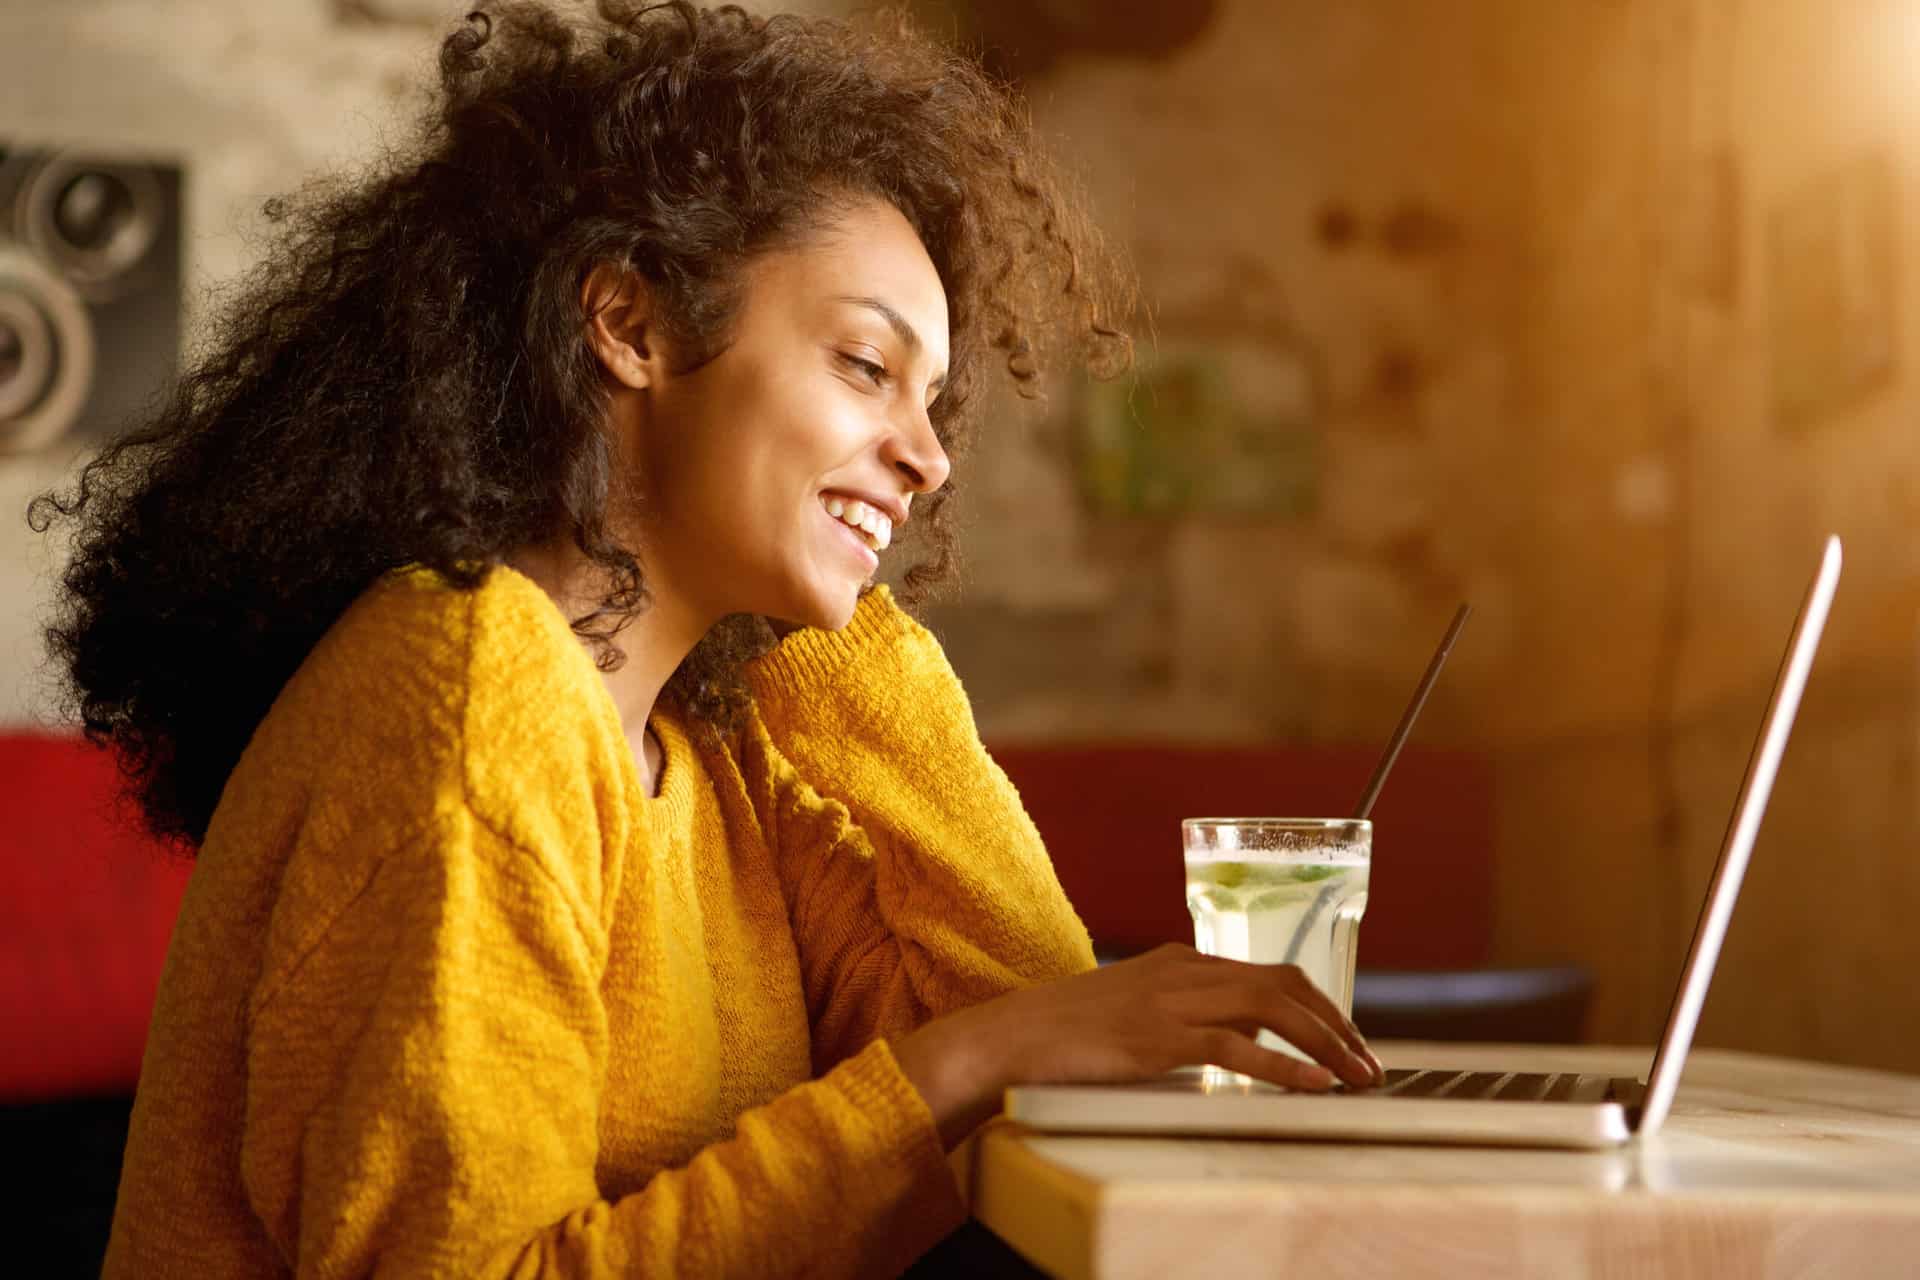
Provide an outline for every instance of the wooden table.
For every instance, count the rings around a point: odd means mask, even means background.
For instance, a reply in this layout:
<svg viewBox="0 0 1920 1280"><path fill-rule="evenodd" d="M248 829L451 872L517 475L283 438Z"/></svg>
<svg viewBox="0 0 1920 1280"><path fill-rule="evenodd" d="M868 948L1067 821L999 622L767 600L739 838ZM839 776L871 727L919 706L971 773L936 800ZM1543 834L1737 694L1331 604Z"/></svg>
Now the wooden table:
<svg viewBox="0 0 1920 1280"><path fill-rule="evenodd" d="M1432 1276L1455 1280L1492 1276L1920 1277L1920 1078L1721 1051L1697 1050L1689 1059L1676 1105L1662 1133L1613 1153L1044 1135L1001 1121L981 1133L963 1170L976 1217L1043 1270L1065 1278ZM1581 1071L1643 1076L1652 1052L1617 1048L1375 1043L1386 1065Z"/></svg>

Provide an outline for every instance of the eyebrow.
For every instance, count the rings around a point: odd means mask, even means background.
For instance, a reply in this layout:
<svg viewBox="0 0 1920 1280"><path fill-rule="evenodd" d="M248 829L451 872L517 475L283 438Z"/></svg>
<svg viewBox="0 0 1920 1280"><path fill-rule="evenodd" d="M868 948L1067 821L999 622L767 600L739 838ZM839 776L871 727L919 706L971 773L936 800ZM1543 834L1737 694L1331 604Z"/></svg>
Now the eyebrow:
<svg viewBox="0 0 1920 1280"><path fill-rule="evenodd" d="M886 301L877 297L841 295L835 301L871 309L885 319L902 344L911 351L921 351L924 345L918 333L907 319ZM948 377L944 373L931 381L930 386L937 388L944 387Z"/></svg>

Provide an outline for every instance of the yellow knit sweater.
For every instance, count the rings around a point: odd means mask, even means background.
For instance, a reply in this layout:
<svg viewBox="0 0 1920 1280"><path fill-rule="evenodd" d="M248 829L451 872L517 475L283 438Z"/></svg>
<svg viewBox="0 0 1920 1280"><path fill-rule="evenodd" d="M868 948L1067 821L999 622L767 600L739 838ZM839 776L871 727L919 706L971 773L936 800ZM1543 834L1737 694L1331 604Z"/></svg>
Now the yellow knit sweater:
<svg viewBox="0 0 1920 1280"><path fill-rule="evenodd" d="M661 711L652 720L666 759L658 796L646 797L615 707L587 653L542 589L508 568L467 594L418 567L384 577L330 630L282 692L229 779L192 877L165 966L133 1118L106 1270L107 1277L342 1276L831 1276L893 1273L960 1221L962 1209L929 1111L897 1067L886 1041L943 1012L1093 965L1088 941L1010 784L981 748L964 695L934 639L875 589L843 632L799 631L749 671L757 711L727 739Z"/></svg>

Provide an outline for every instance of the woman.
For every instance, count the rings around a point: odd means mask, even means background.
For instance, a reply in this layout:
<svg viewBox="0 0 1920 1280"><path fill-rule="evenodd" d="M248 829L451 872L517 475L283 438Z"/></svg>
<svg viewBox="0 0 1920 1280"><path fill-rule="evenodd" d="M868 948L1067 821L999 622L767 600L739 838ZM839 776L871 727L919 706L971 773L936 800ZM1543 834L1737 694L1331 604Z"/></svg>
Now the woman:
<svg viewBox="0 0 1920 1280"><path fill-rule="evenodd" d="M1296 972L1207 959L1177 947L1100 971L1011 787L981 749L964 696L936 643L869 580L902 525L930 530L930 578L946 564L939 505L992 351L1023 386L1061 349L1108 368L1124 359L1110 272L1008 100L976 70L907 32L606 3L593 21L502 3L445 40L440 91L418 143L357 183L312 189L166 409L35 512L77 526L59 645L87 731L121 751L151 827L198 850L153 1017L106 1271L110 1275L886 1274L905 1265L963 1217L944 1155L1015 1081L1128 1079L1208 1060L1294 1087L1328 1088L1334 1074L1254 1045L1256 1026L1272 1026L1356 1085L1378 1073L1354 1029Z"/></svg>

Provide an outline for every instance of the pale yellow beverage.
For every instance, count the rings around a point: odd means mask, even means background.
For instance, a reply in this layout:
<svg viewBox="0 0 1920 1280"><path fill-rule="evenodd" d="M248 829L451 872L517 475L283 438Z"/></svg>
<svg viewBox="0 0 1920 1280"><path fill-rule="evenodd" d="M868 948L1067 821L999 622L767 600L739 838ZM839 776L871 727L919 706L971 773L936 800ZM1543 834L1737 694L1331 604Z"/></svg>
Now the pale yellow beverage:
<svg viewBox="0 0 1920 1280"><path fill-rule="evenodd" d="M1344 820L1196 819L1185 822L1187 904L1195 922L1195 947L1205 953L1265 964L1294 963L1350 1017L1359 925L1367 903L1370 857L1370 823ZM1260 1043L1298 1053L1271 1032L1262 1031Z"/></svg>

